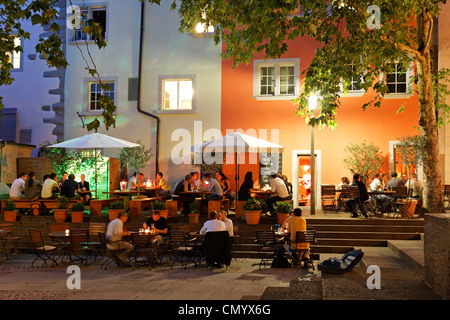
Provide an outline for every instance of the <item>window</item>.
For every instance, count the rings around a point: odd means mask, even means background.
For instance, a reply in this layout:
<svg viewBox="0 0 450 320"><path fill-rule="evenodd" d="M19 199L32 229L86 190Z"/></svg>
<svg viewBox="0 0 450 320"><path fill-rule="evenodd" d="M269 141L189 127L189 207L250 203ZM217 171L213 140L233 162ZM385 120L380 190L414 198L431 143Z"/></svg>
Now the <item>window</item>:
<svg viewBox="0 0 450 320"><path fill-rule="evenodd" d="M9 57L9 62L13 65L12 69L14 70L18 70L21 69L21 52L19 51L12 51L14 52L7 53ZM14 46L17 47L21 46L21 38L17 36L15 36L14 39Z"/></svg>
<svg viewBox="0 0 450 320"><path fill-rule="evenodd" d="M193 89L194 83L193 78L187 77L182 77L178 78L165 78L161 80L161 110L166 111L188 111L194 109L194 103L193 96L194 98Z"/></svg>
<svg viewBox="0 0 450 320"><path fill-rule="evenodd" d="M100 83L98 82L89 82L88 85L88 111L97 111L102 110L102 108L99 103L100 102L100 98L103 94L104 95L108 97L113 101L114 101L115 91L115 83L112 81L105 82L103 83L110 86L110 90L102 90L100 87Z"/></svg>
<svg viewBox="0 0 450 320"><path fill-rule="evenodd" d="M348 90L345 95L346 96L361 96L365 93L364 88L363 90L361 84L363 81L363 76L360 74L356 74L356 68L355 64L349 64L348 67L348 71L351 76L349 80L347 85L348 85L346 89ZM345 84L343 79L341 86L341 92L344 92L344 88Z"/></svg>
<svg viewBox="0 0 450 320"><path fill-rule="evenodd" d="M69 42L84 41L93 41L94 39L89 35L83 33L82 29L86 24L86 20L93 19L97 23L99 23L102 29L102 35L105 40L107 40L107 9L105 6L95 7L82 8L80 13L82 18L81 27L82 28L78 29L70 30L69 35Z"/></svg>
<svg viewBox="0 0 450 320"><path fill-rule="evenodd" d="M385 74L387 86L388 90L384 97L385 99L406 98L411 97L412 93L412 85L411 81L413 76L413 65L412 63L406 66L396 62L391 64L392 66L392 71Z"/></svg>
<svg viewBox="0 0 450 320"><path fill-rule="evenodd" d="M271 61L255 60L254 63L254 95L256 99L261 100L280 99L280 100L293 98L299 94L299 59L280 59Z"/></svg>

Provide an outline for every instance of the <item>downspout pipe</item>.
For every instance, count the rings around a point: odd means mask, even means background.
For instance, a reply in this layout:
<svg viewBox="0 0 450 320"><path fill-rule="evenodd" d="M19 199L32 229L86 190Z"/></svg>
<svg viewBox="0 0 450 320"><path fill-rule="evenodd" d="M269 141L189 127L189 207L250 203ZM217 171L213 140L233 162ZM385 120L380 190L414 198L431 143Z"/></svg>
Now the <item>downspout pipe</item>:
<svg viewBox="0 0 450 320"><path fill-rule="evenodd" d="M140 33L140 37L139 46L140 44L139 53L138 80L137 103L137 111L140 113L150 117L156 120L156 138L155 165L156 163L155 170L155 175L159 170L159 151L160 129L160 118L156 115L143 110L141 107L141 94L142 76L142 72L143 46L144 30L145 8L145 3L144 0L141 4L141 12Z"/></svg>

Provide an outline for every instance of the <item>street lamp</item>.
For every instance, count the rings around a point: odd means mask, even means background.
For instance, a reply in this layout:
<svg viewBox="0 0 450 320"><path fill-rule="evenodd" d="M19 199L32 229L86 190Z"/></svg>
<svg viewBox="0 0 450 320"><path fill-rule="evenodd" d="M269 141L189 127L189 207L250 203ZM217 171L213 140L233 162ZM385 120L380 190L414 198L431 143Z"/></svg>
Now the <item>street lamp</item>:
<svg viewBox="0 0 450 320"><path fill-rule="evenodd" d="M311 193L310 195L311 199L310 203L310 215L315 215L315 198L316 194L315 189L315 158L314 135L314 125L311 125L311 161L310 159L311 165ZM314 113L317 107L319 97L317 95L313 95L308 98L309 109L311 110L312 114L312 118L314 118Z"/></svg>

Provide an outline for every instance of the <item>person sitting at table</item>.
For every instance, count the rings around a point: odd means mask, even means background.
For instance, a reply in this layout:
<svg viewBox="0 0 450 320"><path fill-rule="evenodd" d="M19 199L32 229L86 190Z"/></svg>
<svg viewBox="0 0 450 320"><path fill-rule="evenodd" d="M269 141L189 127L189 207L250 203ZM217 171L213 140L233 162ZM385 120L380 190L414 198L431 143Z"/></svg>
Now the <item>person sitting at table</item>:
<svg viewBox="0 0 450 320"><path fill-rule="evenodd" d="M85 179L85 174L81 174L80 177L80 182L78 182L78 191L88 191L90 190L89 181L88 183ZM83 203L86 204L88 204L92 196L91 192L87 193L80 193L80 197L83 199Z"/></svg>
<svg viewBox="0 0 450 320"><path fill-rule="evenodd" d="M10 199L19 199L24 198L24 194L23 193L25 189L25 183L27 179L27 174L25 173L21 173L18 178L14 180L11 186L10 191Z"/></svg>
<svg viewBox="0 0 450 320"><path fill-rule="evenodd" d="M191 172L190 174L192 177L192 190L197 190L201 189L202 185L202 181L201 181L199 172L198 172L194 171L196 172Z"/></svg>
<svg viewBox="0 0 450 320"><path fill-rule="evenodd" d="M40 181L35 179L35 173L33 172L29 172L28 177L28 178L25 184L24 197L26 199L34 199L39 197L42 189L42 185Z"/></svg>
<svg viewBox="0 0 450 320"><path fill-rule="evenodd" d="M151 217L143 224L143 228L146 229L150 227L152 232L154 232L156 241L157 241L157 245L163 244L164 240L164 236L168 234L167 233L169 228L168 223L166 218L162 217L161 218L161 213L157 210L152 212L153 213Z"/></svg>
<svg viewBox="0 0 450 320"><path fill-rule="evenodd" d="M288 200L290 199L286 186L281 178L277 177L277 174L272 174L270 178L270 188L272 192L275 192L275 194L269 197L266 201L266 208L263 209L263 213L267 214L272 216L276 214L276 212L273 205L278 201Z"/></svg>
<svg viewBox="0 0 450 320"><path fill-rule="evenodd" d="M138 182L139 188L144 188L145 186L144 178L144 174L140 172L138 174Z"/></svg>
<svg viewBox="0 0 450 320"><path fill-rule="evenodd" d="M133 189L137 188L137 174L139 173L135 172L133 176L129 179L127 186L127 190L129 191Z"/></svg>
<svg viewBox="0 0 450 320"><path fill-rule="evenodd" d="M219 182L215 179L211 177L211 173L205 173L203 176L205 183L203 184L207 185L207 189L206 190L211 192L210 194L206 195L206 201L212 201L219 200L223 199L223 191L222 187Z"/></svg>
<svg viewBox="0 0 450 320"><path fill-rule="evenodd" d="M289 195L290 195L292 198L293 190L292 184L288 181L288 177L286 175L282 175L281 178L285 184Z"/></svg>
<svg viewBox="0 0 450 320"><path fill-rule="evenodd" d="M57 181L57 177L55 173L50 173L49 178L44 181L42 188L41 194L41 198L46 199L56 199L57 197L57 193L59 192L60 188Z"/></svg>
<svg viewBox="0 0 450 320"><path fill-rule="evenodd" d="M218 180L222 188L223 196L229 198L231 202L234 200L234 197L231 192L230 183L229 179L226 176L223 172L217 172L216 176L217 182Z"/></svg>
<svg viewBox="0 0 450 320"><path fill-rule="evenodd" d="M404 183L403 179L399 178L396 172L392 172L391 175L391 181L390 179L386 186L386 189L391 190L392 188L403 187L404 187Z"/></svg>
<svg viewBox="0 0 450 320"><path fill-rule="evenodd" d="M158 172L157 171L155 183L156 181L157 194L160 196L170 196L171 192L171 190L170 186L166 180L164 179L163 178L163 174L162 172Z"/></svg>
<svg viewBox="0 0 450 320"><path fill-rule="evenodd" d="M250 198L251 198L250 190L254 187L253 176L252 172L250 171L249 171L245 173L244 182L242 183L238 193L238 200L241 201L246 201Z"/></svg>
<svg viewBox="0 0 450 320"><path fill-rule="evenodd" d="M337 189L340 190L341 190L343 186L347 186L350 185L350 182L348 178L346 177L342 177L341 180L342 181L338 184Z"/></svg>
<svg viewBox="0 0 450 320"><path fill-rule="evenodd" d="M310 259L309 252L309 248L310 246L308 242L304 243L296 243L296 237L297 231L307 231L307 225L306 221L302 216L302 210L298 207L293 210L292 215L288 217L287 222L287 232L289 237L290 243L290 247L295 250L300 252L300 256L294 256L294 261L299 263L304 257L304 267L308 266L306 261Z"/></svg>
<svg viewBox="0 0 450 320"><path fill-rule="evenodd" d="M63 172L62 176L62 180L58 183L60 187L61 187L65 180L66 181L68 178L68 174L67 172Z"/></svg>
<svg viewBox="0 0 450 320"><path fill-rule="evenodd" d="M380 173L375 173L375 177L372 181L369 186L370 186L370 190L373 191L381 190L382 188L382 184L380 178Z"/></svg>
<svg viewBox="0 0 450 320"><path fill-rule="evenodd" d="M77 200L81 198L76 194L76 192L78 188L78 184L75 180L75 175L73 174L69 174L68 179L64 181L61 187L60 195L69 198L71 201L72 199Z"/></svg>
<svg viewBox="0 0 450 320"><path fill-rule="evenodd" d="M181 192L185 192L192 191L191 188L192 176L189 174L185 176L184 180L178 181L172 190L173 199L174 198L175 198L183 203L183 208L182 213L185 217L186 216L190 213L190 208L191 204L195 201L195 195L188 194L184 194Z"/></svg>
<svg viewBox="0 0 450 320"><path fill-rule="evenodd" d="M221 210L219 214L219 220L224 222L226 230L229 232L229 236L232 237L234 237L234 230L233 223L231 219L227 218L227 213L225 210Z"/></svg>
<svg viewBox="0 0 450 320"><path fill-rule="evenodd" d="M412 188L412 198L415 198L422 199L423 189L423 187L421 183L417 178L417 176L415 173L411 173L410 178L407 182L406 185L408 188Z"/></svg>
<svg viewBox="0 0 450 320"><path fill-rule="evenodd" d="M212 210L209 215L210 219L205 222L199 233L199 234L203 235L207 233L207 232L222 231L227 231L226 227L224 222L219 220L219 214L214 210Z"/></svg>
<svg viewBox="0 0 450 320"><path fill-rule="evenodd" d="M134 247L131 243L123 240L123 236L128 236L132 233L123 231L123 224L127 221L128 217L127 212L121 211L116 219L115 219L108 224L106 232L107 248L110 250L122 250L118 256L118 260L116 262L122 267L130 267L129 258L134 248Z"/></svg>
<svg viewBox="0 0 450 320"><path fill-rule="evenodd" d="M357 173L356 172L353 176L353 181L352 186L357 186L359 191L359 196L360 197L347 200L346 203L347 208L349 208L352 213L352 218L357 218L358 214L355 207L359 207L360 210L363 215L367 218L368 218L368 216L363 206L362 205L365 201L369 199L366 186L363 182L360 181L361 176Z"/></svg>

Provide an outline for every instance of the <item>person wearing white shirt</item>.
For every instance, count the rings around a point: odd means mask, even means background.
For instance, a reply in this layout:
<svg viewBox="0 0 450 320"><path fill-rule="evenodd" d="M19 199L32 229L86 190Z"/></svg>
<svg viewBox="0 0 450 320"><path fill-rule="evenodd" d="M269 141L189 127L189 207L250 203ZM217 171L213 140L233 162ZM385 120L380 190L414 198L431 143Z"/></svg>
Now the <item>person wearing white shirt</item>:
<svg viewBox="0 0 450 320"><path fill-rule="evenodd" d="M270 185L271 191L276 193L273 196L269 197L269 198L266 202L268 212L263 212L266 214L275 215L275 210L273 205L278 201L290 200L291 197L290 197L285 184L283 180L279 178L277 174L273 174L272 176L271 174Z"/></svg>
<svg viewBox="0 0 450 320"><path fill-rule="evenodd" d="M218 221L219 216L217 212L214 210L210 212L210 220L207 220L204 224L202 228L199 233L202 235L206 234L207 232L222 231L226 231L226 227L224 222L219 220Z"/></svg>
<svg viewBox="0 0 450 320"><path fill-rule="evenodd" d="M224 222L226 230L229 232L229 236L231 237L235 236L234 235L233 223L231 219L227 218L227 212L223 210L221 210L221 211L219 214L219 220Z"/></svg>
<svg viewBox="0 0 450 320"><path fill-rule="evenodd" d="M27 174L25 173L21 173L19 177L15 180L13 182L10 189L10 199L19 199L24 197L23 191L25 190L25 182L27 179Z"/></svg>
<svg viewBox="0 0 450 320"><path fill-rule="evenodd" d="M370 190L372 191L376 191L382 188L382 184L380 178L379 180L380 174L381 173L376 173L375 176L374 180L370 183Z"/></svg>
<svg viewBox="0 0 450 320"><path fill-rule="evenodd" d="M128 217L126 212L120 212L118 217L112 221L108 224L106 234L106 238L108 242L106 247L110 250L121 250L121 252L118 256L120 266L125 267L130 265L128 259L132 252L134 248L132 244L126 241L123 241L123 236L131 235L129 231L125 232L123 229L123 225L127 220Z"/></svg>
<svg viewBox="0 0 450 320"><path fill-rule="evenodd" d="M137 172L135 172L133 177L130 178L127 185L127 190L129 191L137 187Z"/></svg>

